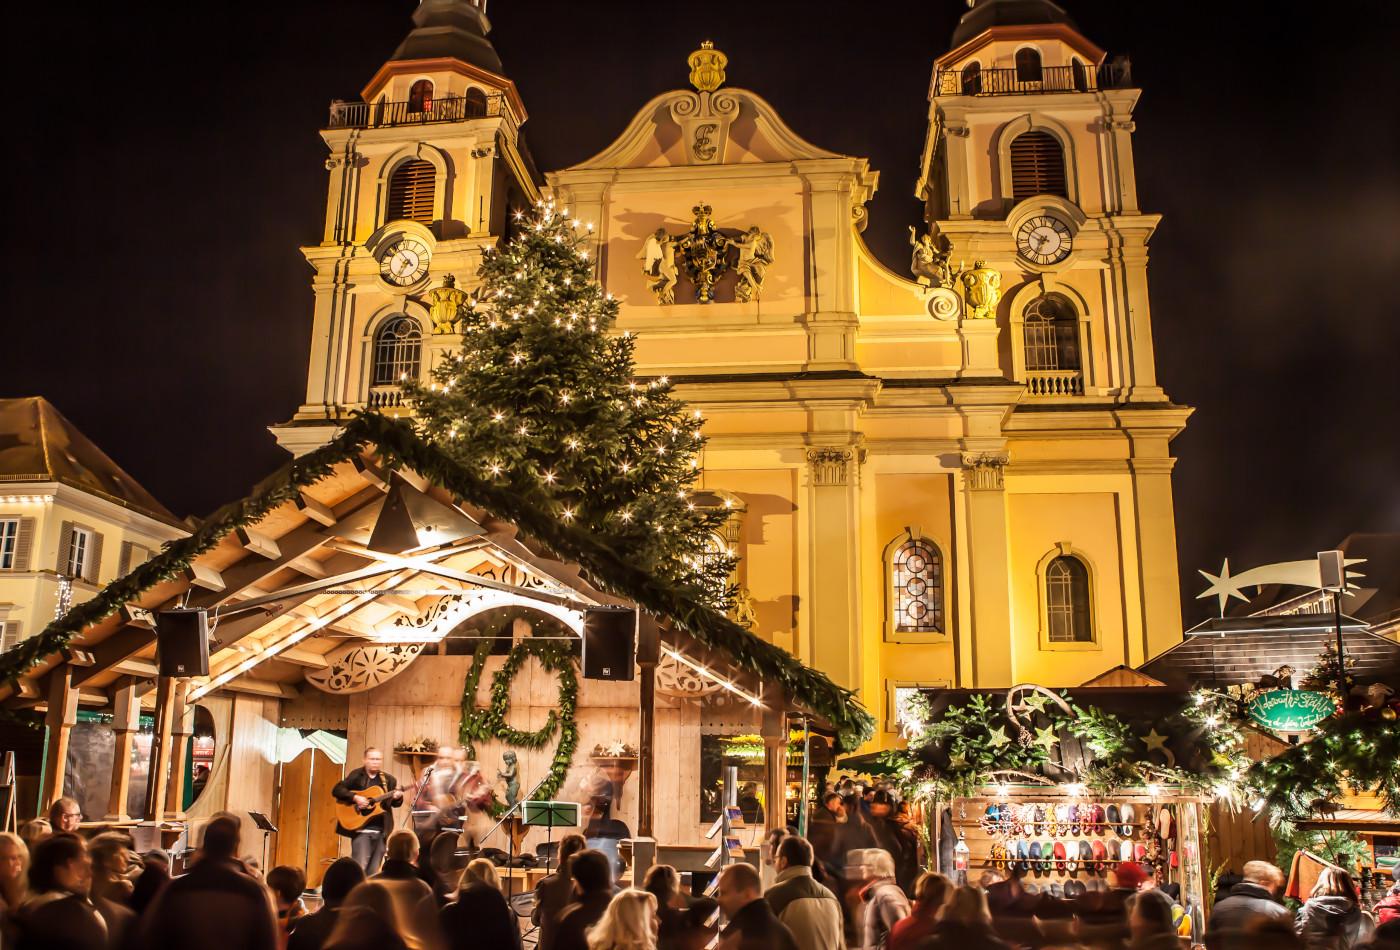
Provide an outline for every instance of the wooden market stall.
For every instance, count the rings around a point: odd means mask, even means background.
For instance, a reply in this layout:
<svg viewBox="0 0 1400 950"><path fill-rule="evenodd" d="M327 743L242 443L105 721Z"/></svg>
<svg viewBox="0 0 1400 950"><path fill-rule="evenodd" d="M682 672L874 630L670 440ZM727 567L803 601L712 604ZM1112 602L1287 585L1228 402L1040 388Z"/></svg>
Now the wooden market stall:
<svg viewBox="0 0 1400 950"><path fill-rule="evenodd" d="M386 769L406 781L420 773L438 744L464 746L501 801L528 795L603 804L612 831L707 856L713 846L705 837L731 765L763 812L745 841L786 820L792 730L809 727L821 748L852 748L870 735L872 720L846 690L694 597L630 566L625 557L460 468L396 420L366 416L329 445L284 467L196 530L0 658L0 700L11 712L40 716L48 734L37 799L20 805L31 813L65 794L79 794L94 822L141 823L147 836L178 839L217 811L230 810L244 818L244 851L304 867L313 883L342 846L331 829L328 790L371 744L385 751ZM211 637L207 675L185 678L160 675L156 633L172 607L206 611ZM608 680L583 677L579 662L585 617L606 608L629 610L621 651L634 677ZM252 813L267 814L280 831L266 839L255 829ZM752 738L760 754L739 763L731 748ZM531 828L516 845L530 852L548 833Z"/></svg>

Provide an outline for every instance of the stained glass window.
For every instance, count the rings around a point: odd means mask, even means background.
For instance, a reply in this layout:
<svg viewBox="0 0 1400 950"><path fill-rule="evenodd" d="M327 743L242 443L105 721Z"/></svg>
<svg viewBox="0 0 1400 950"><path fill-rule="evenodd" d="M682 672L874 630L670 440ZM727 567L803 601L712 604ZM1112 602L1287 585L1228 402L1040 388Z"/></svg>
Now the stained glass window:
<svg viewBox="0 0 1400 950"><path fill-rule="evenodd" d="M893 599L896 630L902 632L943 632L943 575L941 554L931 542L925 539L913 538L902 544L896 552L892 562Z"/></svg>

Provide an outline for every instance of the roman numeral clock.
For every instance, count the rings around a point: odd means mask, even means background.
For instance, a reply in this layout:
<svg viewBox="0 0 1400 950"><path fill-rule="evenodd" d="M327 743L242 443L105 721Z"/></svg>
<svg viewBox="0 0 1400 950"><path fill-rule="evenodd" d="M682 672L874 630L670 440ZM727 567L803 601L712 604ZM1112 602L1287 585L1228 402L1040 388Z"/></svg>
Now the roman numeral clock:
<svg viewBox="0 0 1400 950"><path fill-rule="evenodd" d="M1018 253L1025 260L1036 265L1045 266L1058 263L1068 256L1072 248L1072 234L1068 225L1063 221L1051 215L1039 215L1024 222L1017 231L1016 239Z"/></svg>

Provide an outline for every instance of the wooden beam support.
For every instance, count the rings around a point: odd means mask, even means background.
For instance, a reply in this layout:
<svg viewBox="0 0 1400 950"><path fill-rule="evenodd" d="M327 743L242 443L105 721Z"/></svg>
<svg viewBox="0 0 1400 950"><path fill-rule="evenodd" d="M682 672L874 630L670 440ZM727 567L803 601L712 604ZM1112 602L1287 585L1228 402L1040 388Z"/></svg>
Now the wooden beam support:
<svg viewBox="0 0 1400 950"><path fill-rule="evenodd" d="M127 807L130 788L130 765L135 736L139 730L140 700L134 684L128 679L118 686L114 694L112 727L115 740L113 764L107 814L105 820L115 822L128 821Z"/></svg>
<svg viewBox="0 0 1400 950"><path fill-rule="evenodd" d="M639 730L638 763L639 798L638 837L654 839L655 750L655 671L659 661L659 630L653 618L644 613L639 616L636 657L639 669Z"/></svg>
<svg viewBox="0 0 1400 950"><path fill-rule="evenodd" d="M770 833L775 829L782 829L787 827L786 806L788 748L789 739L787 726L786 705L781 696L773 696L764 708L761 731L765 751L764 764L765 789L767 806L765 810L765 831Z"/></svg>
<svg viewBox="0 0 1400 950"><path fill-rule="evenodd" d="M221 592L227 588L220 572L196 561L191 563L184 573L185 578L189 581L191 587L197 587L212 591Z"/></svg>
<svg viewBox="0 0 1400 950"><path fill-rule="evenodd" d="M187 705L186 701L189 685L188 679L179 679L177 683L173 699L170 763L170 775L165 804L166 815L171 820L184 820L183 802L184 782L189 741L193 731L193 708Z"/></svg>
<svg viewBox="0 0 1400 950"><path fill-rule="evenodd" d="M54 669L49 676L48 707L45 722L48 732L48 743L42 771L40 813L45 813L63 794L67 757L72 727L76 722L79 695L72 683L72 668L64 664Z"/></svg>
<svg viewBox="0 0 1400 950"><path fill-rule="evenodd" d="M243 547L253 553L268 559L275 559L280 558L281 554L280 548L276 540L254 529L244 527L237 529L237 536Z"/></svg>
<svg viewBox="0 0 1400 950"><path fill-rule="evenodd" d="M110 702L110 698L107 693L103 690L95 688L82 688L78 690L78 697L80 705L91 706L105 706Z"/></svg>
<svg viewBox="0 0 1400 950"><path fill-rule="evenodd" d="M154 611L147 609L135 604L129 603L122 606L122 614L126 620L126 625L140 627L150 630L154 630L156 623Z"/></svg>
<svg viewBox="0 0 1400 950"><path fill-rule="evenodd" d="M325 579L328 575L325 563L314 560L308 556L303 555L291 561L288 565L301 573L313 578L320 579Z"/></svg>
<svg viewBox="0 0 1400 950"><path fill-rule="evenodd" d="M156 662L136 659L128 659L110 667L111 671L122 675L134 677L140 679L154 679L158 674L158 668Z"/></svg>
<svg viewBox="0 0 1400 950"><path fill-rule="evenodd" d="M353 461L354 466L359 474L369 483L382 492L387 492L389 488L389 479L387 474L364 458L357 456Z"/></svg>
<svg viewBox="0 0 1400 950"><path fill-rule="evenodd" d="M169 778L174 706L177 683L174 678L162 676L157 682L155 734L153 738L145 801L145 818L149 821L159 822L163 820L163 810Z"/></svg>
<svg viewBox="0 0 1400 950"><path fill-rule="evenodd" d="M289 684L255 679L245 675L236 677L223 685L218 689L284 699L293 699L299 695L299 691Z"/></svg>
<svg viewBox="0 0 1400 950"><path fill-rule="evenodd" d="M337 517L330 507L309 496L303 490L296 499L296 505L299 510L310 519L326 527L331 527L338 521Z"/></svg>
<svg viewBox="0 0 1400 950"><path fill-rule="evenodd" d="M316 669L323 669L329 666L329 663L324 655L317 654L293 647L284 650L275 657L286 662L305 667Z"/></svg>

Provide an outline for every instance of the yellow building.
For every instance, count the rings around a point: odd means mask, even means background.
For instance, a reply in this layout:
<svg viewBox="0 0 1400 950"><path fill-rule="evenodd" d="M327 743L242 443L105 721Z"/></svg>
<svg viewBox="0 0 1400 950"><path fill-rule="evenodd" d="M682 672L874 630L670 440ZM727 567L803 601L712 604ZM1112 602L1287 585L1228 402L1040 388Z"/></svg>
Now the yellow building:
<svg viewBox="0 0 1400 950"><path fill-rule="evenodd" d="M7 649L42 630L54 617L66 578L70 603L80 603L155 554L165 542L188 534L175 517L42 397L0 399L0 649Z"/></svg>
<svg viewBox="0 0 1400 950"><path fill-rule="evenodd" d="M550 195L595 229L599 280L622 301L618 330L637 334L640 372L671 377L707 418L704 486L736 512L722 545L735 547L752 629L859 692L891 737L900 686L1075 685L1119 664L1138 665L1181 638L1169 444L1191 412L1169 401L1155 380L1145 250L1159 217L1138 210L1131 150L1135 98L1124 63L1110 62L1051 2L979 0L961 20L950 50L933 61L928 137L915 193L926 203L931 234L911 236L910 276L890 271L870 254L860 237L879 177L864 158L834 154L798 136L757 93L724 85L725 55L705 45L690 57L690 87L656 94L600 155L545 176ZM305 252L316 267L317 312L306 405L275 432L293 452L319 444L352 407L396 405L399 373L419 374L460 339L430 313L448 273L468 289L481 248L509 234L508 206L532 199L537 185L518 131L525 112L485 39L485 13L467 0L424 0L411 37L365 90L365 103L337 107L325 136L333 151L326 240ZM459 114L452 102L478 88L486 95L487 115ZM419 168L416 213L401 202L408 167ZM414 45L434 23L431 47Z"/></svg>

